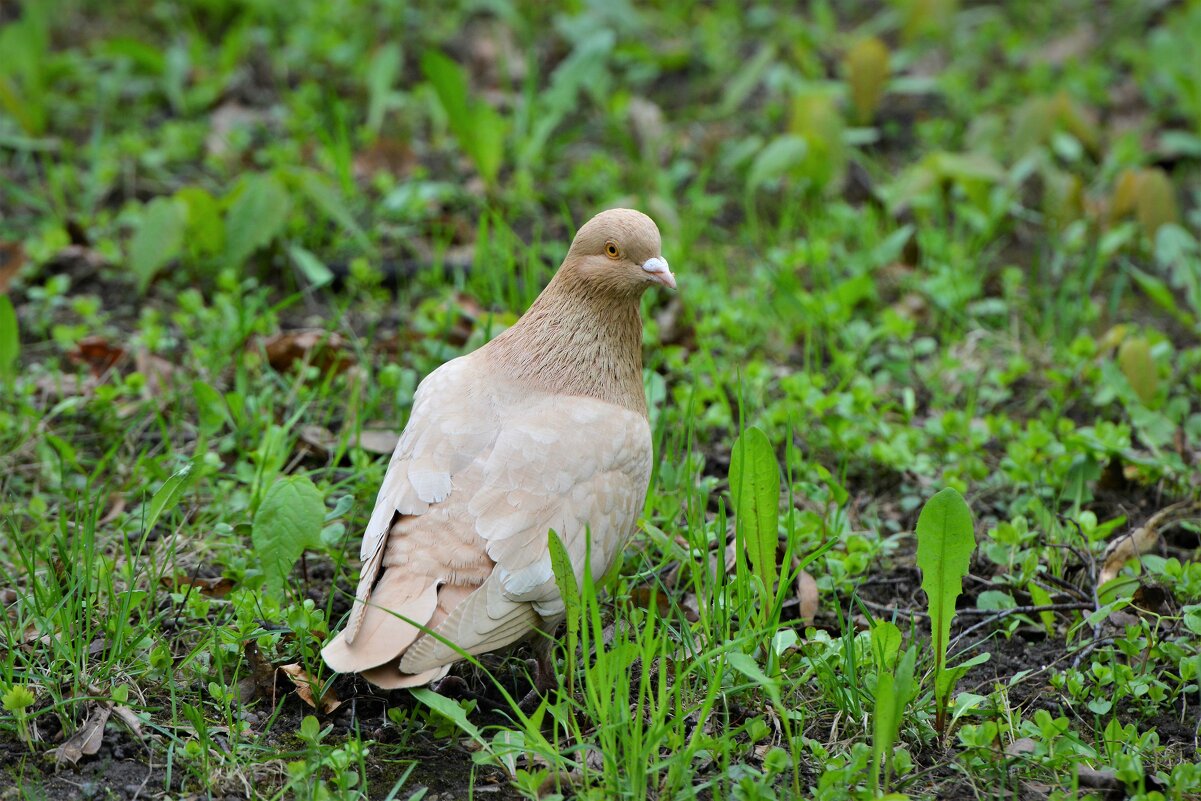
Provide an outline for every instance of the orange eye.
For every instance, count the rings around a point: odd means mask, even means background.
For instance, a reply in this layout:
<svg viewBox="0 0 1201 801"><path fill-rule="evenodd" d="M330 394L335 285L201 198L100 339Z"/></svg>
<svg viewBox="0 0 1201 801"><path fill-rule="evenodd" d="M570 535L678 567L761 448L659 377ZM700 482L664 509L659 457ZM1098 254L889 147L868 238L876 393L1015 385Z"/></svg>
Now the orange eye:
<svg viewBox="0 0 1201 801"><path fill-rule="evenodd" d="M607 242L605 246L605 251L607 256L612 259L616 259L619 255L618 249L615 243L611 242Z"/></svg>

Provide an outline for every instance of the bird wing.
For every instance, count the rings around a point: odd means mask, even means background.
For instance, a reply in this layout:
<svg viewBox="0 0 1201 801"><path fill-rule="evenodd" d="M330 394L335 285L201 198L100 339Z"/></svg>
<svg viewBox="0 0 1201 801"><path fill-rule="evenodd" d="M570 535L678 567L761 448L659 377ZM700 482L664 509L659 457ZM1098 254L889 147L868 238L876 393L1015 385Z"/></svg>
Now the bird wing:
<svg viewBox="0 0 1201 801"><path fill-rule="evenodd" d="M492 575L433 631L468 653L485 653L520 639L543 618L560 616L565 609L552 570L548 543L548 529L560 535L580 582L587 560L597 579L610 567L628 537L643 506L650 474L652 453L650 431L646 419L640 414L592 398L543 395L532 397L505 416L483 468L481 482L465 508L495 565ZM426 635L417 639L401 658L401 670L418 673L461 657L440 639Z"/></svg>
<svg viewBox="0 0 1201 801"><path fill-rule="evenodd" d="M451 493L453 476L462 472L491 448L500 431L498 401L486 389L478 368L469 356L447 362L425 378L415 392L413 409L391 459L363 537L360 554L363 563L354 606L344 631L347 643L351 643L361 627L367 604L382 564L389 532L397 515L416 516L425 514L432 505L444 502Z"/></svg>

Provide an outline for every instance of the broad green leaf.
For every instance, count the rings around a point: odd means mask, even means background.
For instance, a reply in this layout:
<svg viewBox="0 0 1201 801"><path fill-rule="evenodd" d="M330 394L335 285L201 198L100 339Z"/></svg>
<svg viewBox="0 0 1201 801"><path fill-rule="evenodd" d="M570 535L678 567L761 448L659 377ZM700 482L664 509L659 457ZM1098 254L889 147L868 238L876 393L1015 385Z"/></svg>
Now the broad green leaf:
<svg viewBox="0 0 1201 801"><path fill-rule="evenodd" d="M786 177L799 165L804 161L809 149L804 137L788 134L777 137L767 144L756 156L748 172L747 183L747 191L754 191L766 185L773 184Z"/></svg>
<svg viewBox="0 0 1201 801"><path fill-rule="evenodd" d="M872 738L873 769L872 778L873 795L878 794L880 789L880 768L888 762L887 758L893 746L899 727L895 689L895 678L893 674L886 672L877 676L873 713Z"/></svg>
<svg viewBox="0 0 1201 801"><path fill-rule="evenodd" d="M944 671L951 624L955 613L955 603L962 590L962 579L968 573L970 559L975 543L971 512L962 496L952 488L946 488L932 497L923 507L916 526L917 548L917 563L922 572L922 588L927 595L935 662L936 687ZM937 694L939 729L941 733L946 695Z"/></svg>
<svg viewBox="0 0 1201 801"><path fill-rule="evenodd" d="M335 276L318 257L300 245L293 244L288 246L288 253L294 263L311 287L318 288L329 284Z"/></svg>
<svg viewBox="0 0 1201 801"><path fill-rule="evenodd" d="M322 495L310 479L304 476L291 476L277 480L267 491L254 517L252 529L252 541L266 576L267 585L281 591L285 580L305 549L322 547L321 532L326 512Z"/></svg>
<svg viewBox="0 0 1201 801"><path fill-rule="evenodd" d="M193 464L188 464L167 479L151 498L146 508L143 525L143 531L151 531L162 513L174 507L178 502L190 482L192 476Z"/></svg>
<svg viewBox="0 0 1201 801"><path fill-rule="evenodd" d="M726 657L730 666L763 689L770 699L778 705L780 702L779 688L776 682L766 675L752 657L744 653L736 651L728 653Z"/></svg>
<svg viewBox="0 0 1201 801"><path fill-rule="evenodd" d="M344 203L342 197L334 187L318 173L312 170L299 171L299 186L308 199L355 240L359 247L369 251L373 250L372 243Z"/></svg>
<svg viewBox="0 0 1201 801"><path fill-rule="evenodd" d="M192 383L192 390L197 406L201 431L209 435L216 433L229 419L228 407L224 398L219 392L205 382L197 380Z"/></svg>
<svg viewBox="0 0 1201 801"><path fill-rule="evenodd" d="M1159 385L1158 369L1152 354L1149 341L1143 337L1129 337L1122 342L1118 351L1118 363L1123 373L1144 405L1151 405L1157 396Z"/></svg>
<svg viewBox="0 0 1201 801"><path fill-rule="evenodd" d="M1048 591L1031 579L1027 584L1027 589L1030 595L1033 605L1040 606L1050 605L1052 601L1051 597ZM1049 636L1054 634L1054 624L1055 622L1054 613L1050 611L1043 611L1039 613L1040 621Z"/></svg>
<svg viewBox="0 0 1201 801"><path fill-rule="evenodd" d="M426 687L410 689L413 697L453 723L462 731L485 750L490 750L479 728L469 720L465 711L458 702L434 692Z"/></svg>
<svg viewBox="0 0 1201 801"><path fill-rule="evenodd" d="M778 529L780 477L775 453L766 434L758 427L749 427L734 443L729 473L729 481L737 524L741 530L754 574L759 577L768 596L773 596L777 574L776 554L778 543Z"/></svg>
<svg viewBox="0 0 1201 801"><path fill-rule="evenodd" d="M422 71L432 86L446 115L451 131L466 150L466 141L470 136L470 126L472 122L468 94L467 80L463 70L457 63L439 51L432 50L424 53L421 59Z"/></svg>
<svg viewBox="0 0 1201 801"><path fill-rule="evenodd" d="M222 218L219 201L207 191L197 186L186 186L177 192L175 197L186 209L186 226L185 245L191 253L201 256L214 256L221 253L225 245L225 223Z"/></svg>
<svg viewBox="0 0 1201 801"><path fill-rule="evenodd" d="M976 655L964 662L944 670L936 678L936 698L948 698L955 685L967 672L971 668L989 661L991 653L985 652Z"/></svg>
<svg viewBox="0 0 1201 801"><path fill-rule="evenodd" d="M19 356L20 348L18 322L15 310L7 294L0 294L0 380L7 384L15 378L17 360Z"/></svg>
<svg viewBox="0 0 1201 801"><path fill-rule="evenodd" d="M129 245L129 265L137 280L139 291L144 291L158 271L178 257L183 248L186 223L186 209L177 199L161 197L153 200L144 209L139 227Z"/></svg>
<svg viewBox="0 0 1201 801"><path fill-rule="evenodd" d="M479 102L473 106L471 144L469 151L481 176L488 185L494 184L503 162L505 136L507 127L506 122L497 111L485 103Z"/></svg>
<svg viewBox="0 0 1201 801"><path fill-rule="evenodd" d="M291 205L287 190L279 179L269 174L252 174L243 179L241 188L231 203L226 214L226 242L225 257L231 266L241 266L252 253L273 241L283 230Z"/></svg>
<svg viewBox="0 0 1201 801"><path fill-rule="evenodd" d="M894 669L903 637L901 630L894 623L884 620L877 620L873 626L870 633L872 652L878 672L888 672Z"/></svg>
<svg viewBox="0 0 1201 801"><path fill-rule="evenodd" d="M579 586L570 557L559 535L553 529L548 532L548 544L552 568L565 608L567 632L566 644L569 652L574 653L581 620L581 604Z"/></svg>
<svg viewBox="0 0 1201 801"><path fill-rule="evenodd" d="M365 127L373 138L379 133L392 89L398 78L403 61L401 49L397 43L389 42L378 49L372 56L367 68L366 81L368 100L368 109Z"/></svg>

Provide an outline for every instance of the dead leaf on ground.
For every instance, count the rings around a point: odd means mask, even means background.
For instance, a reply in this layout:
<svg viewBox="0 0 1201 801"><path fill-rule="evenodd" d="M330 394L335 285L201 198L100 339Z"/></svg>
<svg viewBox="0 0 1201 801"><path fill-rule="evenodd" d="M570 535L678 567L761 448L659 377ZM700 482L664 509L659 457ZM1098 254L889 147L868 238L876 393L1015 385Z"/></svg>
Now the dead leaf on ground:
<svg viewBox="0 0 1201 801"><path fill-rule="evenodd" d="M131 734L140 739L142 736L142 720L134 711L127 707L122 705L112 705L112 712L129 730Z"/></svg>
<svg viewBox="0 0 1201 801"><path fill-rule="evenodd" d="M250 673L238 682L238 689L241 702L247 704L259 697L268 698L273 708L276 700L275 687L276 669L262 654L255 642L251 641L244 645L244 654L250 667Z"/></svg>
<svg viewBox="0 0 1201 801"><path fill-rule="evenodd" d="M112 369L127 355L125 349L110 343L104 338L99 336L89 336L78 340L67 354L68 360L74 364L87 367L92 376L99 378Z"/></svg>
<svg viewBox="0 0 1201 801"><path fill-rule="evenodd" d="M380 429L363 429L358 435L351 438L350 445L377 455L391 455L395 450L400 434L392 429Z"/></svg>
<svg viewBox="0 0 1201 801"><path fill-rule="evenodd" d="M802 570L797 577L797 593L799 601L799 612L801 620L807 625L812 625L819 607L819 596L818 589L815 579L806 571Z"/></svg>
<svg viewBox="0 0 1201 801"><path fill-rule="evenodd" d="M166 389L170 387L176 367L174 363L164 358L151 353L142 347L135 352L135 369L146 378L146 382L142 390L143 397L154 398L160 397Z"/></svg>
<svg viewBox="0 0 1201 801"><path fill-rule="evenodd" d="M213 577L203 577L178 574L174 576L163 576L159 582L168 590L175 591L193 589L205 596L217 598L223 598L235 588L236 584L232 579L223 576Z"/></svg>
<svg viewBox="0 0 1201 801"><path fill-rule="evenodd" d="M300 363L315 365L324 371L332 370L341 373L354 364L354 359L347 351L347 343L341 335L316 328L281 332L262 341L270 366L281 373Z"/></svg>
<svg viewBox="0 0 1201 801"><path fill-rule="evenodd" d="M50 401L55 401L68 398L81 397L86 398L91 396L97 386L101 383L99 379L90 374L85 376L56 373L38 376L34 381L34 385L39 395L44 399Z"/></svg>
<svg viewBox="0 0 1201 801"><path fill-rule="evenodd" d="M1010 756L1022 756L1031 754L1037 749L1037 743L1033 738L1027 737L1022 737L1009 744L1005 749L1005 753Z"/></svg>
<svg viewBox="0 0 1201 801"><path fill-rule="evenodd" d="M21 242L0 242L0 294L6 294L11 283L19 273L25 262L25 252Z"/></svg>
<svg viewBox="0 0 1201 801"><path fill-rule="evenodd" d="M298 439L300 445L318 457L324 458L335 446L337 440L336 436L327 428L317 425L308 425L300 429Z"/></svg>
<svg viewBox="0 0 1201 801"><path fill-rule="evenodd" d="M124 494L117 492L109 494L110 505L108 510L97 523L102 526L111 523L125 511L127 504Z"/></svg>
<svg viewBox="0 0 1201 801"><path fill-rule="evenodd" d="M96 276L109 261L97 251L85 245L73 244L63 248L53 255L44 265L45 271L50 274L64 273L69 274L77 280Z"/></svg>
<svg viewBox="0 0 1201 801"><path fill-rule="evenodd" d="M319 699L320 688L308 675L298 663L283 665L279 669L289 677L296 687L296 694L310 707L328 715L338 708L342 702L330 688Z"/></svg>
<svg viewBox="0 0 1201 801"><path fill-rule="evenodd" d="M353 173L359 180L368 180L380 172L387 173L395 177L403 177L409 175L418 163L418 159L408 143L400 140L380 138L365 149L355 154L352 164Z"/></svg>
<svg viewBox="0 0 1201 801"><path fill-rule="evenodd" d="M104 729L111 714L110 706L103 704L92 704L87 718L77 731L55 750L55 760L60 764L68 762L73 765L77 764L82 757L97 754L102 744Z"/></svg>
<svg viewBox="0 0 1201 801"><path fill-rule="evenodd" d="M1102 567L1097 584L1102 585L1116 577L1124 565L1129 561L1152 549L1159 542L1159 532L1167 524L1191 518L1201 518L1201 501L1185 500L1171 505L1153 515L1141 526L1132 532L1120 535L1109 543L1104 554Z"/></svg>
<svg viewBox="0 0 1201 801"><path fill-rule="evenodd" d="M235 101L228 101L217 107L210 116L210 130L205 140L205 149L209 155L219 158L225 157L231 149L231 134L240 129L250 130L257 127L266 125L271 120L271 111L245 106Z"/></svg>

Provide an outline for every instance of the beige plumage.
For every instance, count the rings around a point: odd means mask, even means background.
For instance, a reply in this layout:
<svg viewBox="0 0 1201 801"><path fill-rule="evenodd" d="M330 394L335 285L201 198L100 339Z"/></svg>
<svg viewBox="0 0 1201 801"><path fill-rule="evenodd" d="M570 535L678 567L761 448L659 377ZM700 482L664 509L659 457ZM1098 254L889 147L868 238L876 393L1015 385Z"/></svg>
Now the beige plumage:
<svg viewBox="0 0 1201 801"><path fill-rule="evenodd" d="M640 296L654 282L674 288L675 281L660 253L660 235L652 220L635 210L619 209L600 213L579 230L559 271L524 316L492 342L435 370L418 386L410 419L390 463L362 542L363 565L356 600L344 629L322 651L327 664L338 672L357 672L384 688L420 686L443 676L461 654L422 629L430 630L471 655L506 647L537 630L552 634L565 613L550 563L546 532L553 528L563 540L580 580L590 535L592 573L599 578L613 563L634 527L643 504L651 470L651 441L642 384Z"/></svg>

